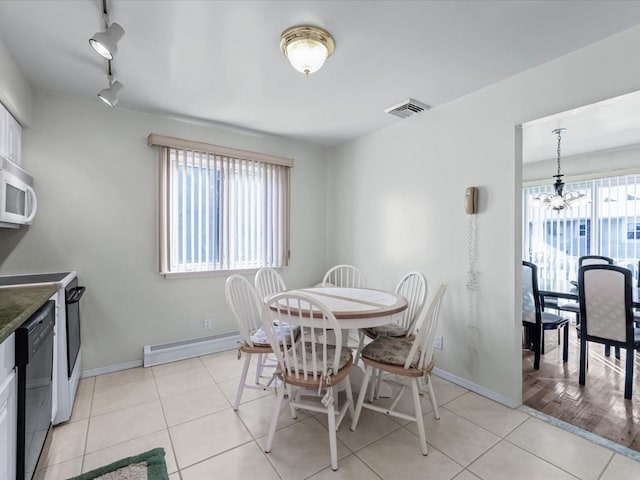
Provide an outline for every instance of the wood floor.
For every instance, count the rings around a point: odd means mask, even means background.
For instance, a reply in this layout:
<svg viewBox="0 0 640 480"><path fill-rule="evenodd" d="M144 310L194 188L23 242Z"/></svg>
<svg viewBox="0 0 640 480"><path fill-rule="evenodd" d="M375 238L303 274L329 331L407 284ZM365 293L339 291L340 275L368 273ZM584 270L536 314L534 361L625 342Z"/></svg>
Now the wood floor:
<svg viewBox="0 0 640 480"><path fill-rule="evenodd" d="M534 353L528 350L523 350L523 403L532 408L640 452L640 353L635 352L633 396L631 400L624 400L624 383L625 351L621 350L621 360L616 360L612 350L610 357L604 357L604 346L590 343L586 385L582 386L578 384L579 364L579 342L577 338L574 325L570 325L569 340L569 362L562 364L562 345L557 345L557 333L553 331L545 331L545 355L541 355L540 370L533 370Z"/></svg>

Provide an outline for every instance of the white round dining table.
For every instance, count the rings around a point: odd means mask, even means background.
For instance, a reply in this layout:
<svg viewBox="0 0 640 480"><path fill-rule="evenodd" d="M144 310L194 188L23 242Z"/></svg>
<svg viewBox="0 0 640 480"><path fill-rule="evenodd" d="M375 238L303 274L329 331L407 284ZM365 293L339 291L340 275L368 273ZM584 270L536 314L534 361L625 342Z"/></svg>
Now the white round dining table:
<svg viewBox="0 0 640 480"><path fill-rule="evenodd" d="M287 291L293 294L302 293L309 296L325 305L333 314L342 329L353 329L373 327L384 325L390 322L393 315L406 310L408 306L406 299L402 295L374 289L337 287L315 287ZM301 315L306 316L312 316L314 312L302 310ZM272 305L273 310L277 308Z"/></svg>

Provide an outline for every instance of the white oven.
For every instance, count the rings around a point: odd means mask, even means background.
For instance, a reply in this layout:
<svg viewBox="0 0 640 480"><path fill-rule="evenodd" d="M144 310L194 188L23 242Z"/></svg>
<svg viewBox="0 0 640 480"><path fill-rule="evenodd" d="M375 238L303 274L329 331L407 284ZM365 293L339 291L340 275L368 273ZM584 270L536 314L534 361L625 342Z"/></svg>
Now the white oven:
<svg viewBox="0 0 640 480"><path fill-rule="evenodd" d="M0 226L17 228L22 225L30 225L34 219L37 209L37 201L35 193L33 189L33 179L23 170L11 161L0 157Z"/></svg>
<svg viewBox="0 0 640 480"><path fill-rule="evenodd" d="M57 284L58 289L52 298L56 304L56 316L53 369L53 397L52 412L54 425L67 421L71 415L81 373L80 317L79 302L86 288L79 285L76 271L71 272L41 273L32 274L0 276L0 287L20 285Z"/></svg>

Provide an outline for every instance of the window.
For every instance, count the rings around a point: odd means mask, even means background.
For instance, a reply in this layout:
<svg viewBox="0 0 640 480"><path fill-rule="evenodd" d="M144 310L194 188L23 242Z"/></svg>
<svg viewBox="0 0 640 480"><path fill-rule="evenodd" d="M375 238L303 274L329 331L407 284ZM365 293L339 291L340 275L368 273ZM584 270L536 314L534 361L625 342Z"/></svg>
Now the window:
<svg viewBox="0 0 640 480"><path fill-rule="evenodd" d="M581 222L579 226L579 230L578 235L581 237L586 237L587 235L588 229L587 222Z"/></svg>
<svg viewBox="0 0 640 480"><path fill-rule="evenodd" d="M631 269L635 275L640 254L640 233L640 174L601 178L566 184L565 191L574 190L584 193L591 199L591 203L558 212L529 206L529 201L540 193L553 191L550 183L540 186L530 186L523 188L523 258L537 264L539 268L540 289L550 286L566 287L571 280L577 280L578 258L584 255L602 255L613 258L616 264Z"/></svg>
<svg viewBox="0 0 640 480"><path fill-rule="evenodd" d="M640 223L628 223L627 226L627 239L633 240L638 239L640 239Z"/></svg>
<svg viewBox="0 0 640 480"><path fill-rule="evenodd" d="M149 144L160 145L161 177L160 182L160 272L164 274L255 269L266 266L281 267L288 264L289 252L289 201L291 160L260 154L154 135L149 135Z"/></svg>

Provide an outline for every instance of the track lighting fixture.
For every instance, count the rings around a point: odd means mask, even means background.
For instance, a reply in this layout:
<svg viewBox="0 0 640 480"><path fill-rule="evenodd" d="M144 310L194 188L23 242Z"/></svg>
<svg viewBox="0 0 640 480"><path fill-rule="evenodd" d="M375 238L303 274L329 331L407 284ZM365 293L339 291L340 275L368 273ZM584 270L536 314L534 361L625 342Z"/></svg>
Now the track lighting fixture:
<svg viewBox="0 0 640 480"><path fill-rule="evenodd" d="M109 19L106 0L102 0L102 12L105 23L105 31L96 33L89 39L89 43L94 50L103 57L107 59L107 75L109 83L109 87L101 90L97 95L100 100L111 107L113 107L118 103L120 93L124 87L120 82L114 80L112 72L112 61L117 50L117 42L121 39L125 32L123 28L117 23L113 23L109 26Z"/></svg>
<svg viewBox="0 0 640 480"><path fill-rule="evenodd" d="M112 60L117 50L117 43L124 34L125 32L123 28L117 23L110 24L104 32L99 32L89 39L89 43L95 51L108 60Z"/></svg>
<svg viewBox="0 0 640 480"><path fill-rule="evenodd" d="M114 81L112 74L111 67L111 61L108 61L108 71L109 87L102 90L97 94L98 98L106 104L111 107L115 107L119 100L119 95L121 91L124 87L119 81Z"/></svg>

